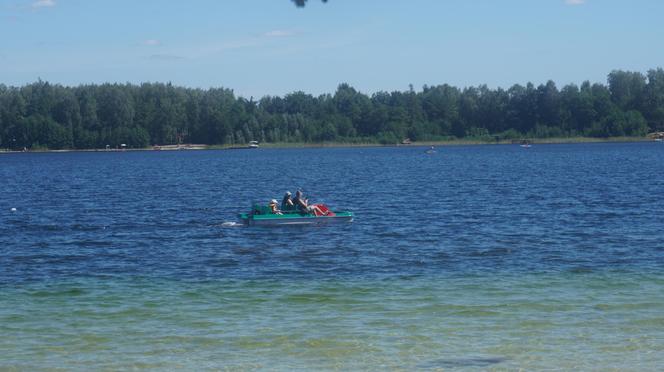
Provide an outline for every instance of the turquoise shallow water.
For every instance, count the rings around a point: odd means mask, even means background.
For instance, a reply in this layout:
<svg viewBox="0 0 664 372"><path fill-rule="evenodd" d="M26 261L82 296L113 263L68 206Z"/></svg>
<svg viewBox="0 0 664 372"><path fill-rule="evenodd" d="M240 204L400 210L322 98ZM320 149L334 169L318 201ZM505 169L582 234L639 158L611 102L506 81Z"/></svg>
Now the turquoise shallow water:
<svg viewBox="0 0 664 372"><path fill-rule="evenodd" d="M0 370L190 370L658 370L664 363L664 191L664 145L653 143L539 146L526 150L516 146L444 147L431 156L418 147L234 151L2 154L0 163ZM267 200L300 186L313 200L356 212L353 224L307 228L270 228L236 227L231 222L254 201Z"/></svg>
<svg viewBox="0 0 664 372"><path fill-rule="evenodd" d="M664 276L660 274L576 273L561 275L539 275L484 277L398 278L374 281L262 281L227 280L198 283L140 280L113 282L83 280L53 284L26 284L13 288L2 288L4 295L0 302L2 368L32 370L48 367L85 370L93 368L112 370L141 368L188 369L376 369L506 369L657 370L661 365L664 348Z"/></svg>

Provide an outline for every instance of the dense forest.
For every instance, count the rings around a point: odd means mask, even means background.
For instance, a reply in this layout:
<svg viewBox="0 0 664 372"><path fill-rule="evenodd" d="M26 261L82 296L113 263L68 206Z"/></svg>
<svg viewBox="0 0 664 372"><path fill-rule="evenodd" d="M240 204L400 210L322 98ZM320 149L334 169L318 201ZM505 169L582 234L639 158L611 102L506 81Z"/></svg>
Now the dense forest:
<svg viewBox="0 0 664 372"><path fill-rule="evenodd" d="M312 143L330 141L354 143L363 142L396 143L407 137L417 142L461 138L492 141L508 139L586 136L597 137L644 136L648 131L664 131L664 69L658 68L644 74L637 72L613 71L608 76L608 84L583 82L580 86L569 84L560 89L552 81L539 85L515 85L507 89L491 89L486 86L459 88L447 85L424 86L421 91L413 90L375 93L370 96L342 83L334 93L315 96L302 92L296 92L280 97L266 96L257 101L235 96L232 90L223 88L193 89L158 83L85 85L68 87L40 81L21 87L0 86L0 149L80 149L114 147L124 144L136 148L154 145L189 143L229 145L244 144L252 140L264 142L303 142Z"/></svg>

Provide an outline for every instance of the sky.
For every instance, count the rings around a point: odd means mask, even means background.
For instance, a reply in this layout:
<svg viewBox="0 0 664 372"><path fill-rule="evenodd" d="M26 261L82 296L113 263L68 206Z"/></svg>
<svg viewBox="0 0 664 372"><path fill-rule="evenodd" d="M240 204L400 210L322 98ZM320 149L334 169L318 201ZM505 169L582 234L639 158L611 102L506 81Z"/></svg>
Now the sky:
<svg viewBox="0 0 664 372"><path fill-rule="evenodd" d="M664 65L664 0L384 0L309 0L305 8L299 8L290 0L158 0L0 0L0 84L19 86L40 80L71 86L93 83L117 83L170 82L175 85L197 88L225 87L246 98L285 94L300 90L315 95L335 92L339 84L346 83L367 94L383 91L407 90L411 84L417 91L424 85L450 84L461 88L483 84L496 88L531 82L537 85L552 79L559 86L586 81L605 83L607 74L616 69L645 72Z"/></svg>

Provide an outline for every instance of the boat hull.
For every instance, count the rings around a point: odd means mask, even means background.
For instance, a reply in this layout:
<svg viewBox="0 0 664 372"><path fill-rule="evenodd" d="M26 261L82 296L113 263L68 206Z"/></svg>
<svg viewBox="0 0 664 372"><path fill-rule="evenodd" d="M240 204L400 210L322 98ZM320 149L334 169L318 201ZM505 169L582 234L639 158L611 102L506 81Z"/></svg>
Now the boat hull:
<svg viewBox="0 0 664 372"><path fill-rule="evenodd" d="M245 224L251 226L283 226L312 225L335 224L352 222L353 218L353 214L350 212L337 212L332 216L321 216L294 214L286 214L282 215L270 214L263 215L241 214L239 216L241 221Z"/></svg>

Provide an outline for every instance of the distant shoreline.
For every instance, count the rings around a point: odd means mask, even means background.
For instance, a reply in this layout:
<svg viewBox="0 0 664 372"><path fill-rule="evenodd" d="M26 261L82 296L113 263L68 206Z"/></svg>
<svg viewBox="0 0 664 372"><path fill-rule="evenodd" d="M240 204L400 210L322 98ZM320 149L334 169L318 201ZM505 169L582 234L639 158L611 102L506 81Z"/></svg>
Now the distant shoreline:
<svg viewBox="0 0 664 372"><path fill-rule="evenodd" d="M270 143L260 144L264 148L304 148L347 147L411 147L434 146L456 146L479 145L514 145L519 144L520 140L515 142L511 140L488 141L476 140L462 140L424 141L415 141L409 144L391 144L369 143L353 143L335 142L313 143ZM654 140L647 137L615 137L605 138L583 137L571 137L567 138L526 138L532 144L547 144L602 143L641 142L650 142ZM224 147L217 147L211 146L211 148L224 149Z"/></svg>
<svg viewBox="0 0 664 372"><path fill-rule="evenodd" d="M465 146L488 145L515 145L519 143L512 140L489 141L475 140L462 140L424 141L419 141L406 144L357 143L337 142L309 143L292 143L288 142L272 143L262 143L259 148L281 149L300 148L333 148L356 147L412 147L435 146ZM168 145L169 146L138 148L114 149L62 149L58 150L44 149L39 149L23 151L0 149L0 154L17 153L57 153L80 152L116 152L139 151L162 151L209 150L235 150L239 149L256 150L236 145L184 145L180 146ZM583 137L570 137L568 138L537 138L527 139L530 144L569 144L602 143L647 142L653 142L653 138L643 137L615 137L605 138Z"/></svg>

